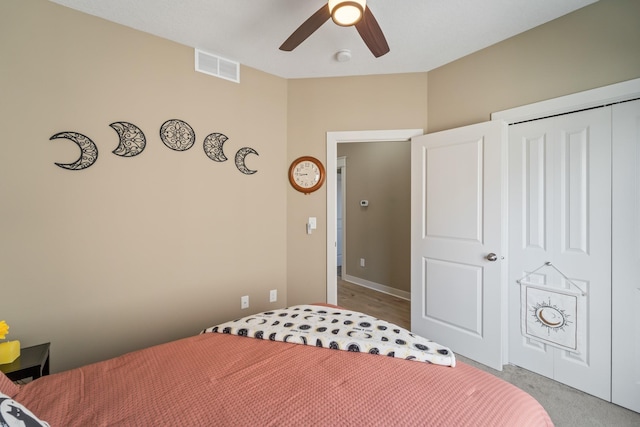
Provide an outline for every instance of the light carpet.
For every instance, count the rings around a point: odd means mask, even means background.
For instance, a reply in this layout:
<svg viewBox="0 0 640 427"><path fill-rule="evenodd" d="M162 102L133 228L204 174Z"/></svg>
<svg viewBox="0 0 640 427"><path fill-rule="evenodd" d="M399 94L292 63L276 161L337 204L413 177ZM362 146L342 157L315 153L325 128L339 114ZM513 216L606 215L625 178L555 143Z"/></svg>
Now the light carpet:
<svg viewBox="0 0 640 427"><path fill-rule="evenodd" d="M530 394L544 407L553 421L556 427L571 427L575 426L586 427L640 427L640 413L631 411L540 375L516 366L510 365L504 366L502 373L457 354L457 358L466 363L493 374L518 387Z"/></svg>

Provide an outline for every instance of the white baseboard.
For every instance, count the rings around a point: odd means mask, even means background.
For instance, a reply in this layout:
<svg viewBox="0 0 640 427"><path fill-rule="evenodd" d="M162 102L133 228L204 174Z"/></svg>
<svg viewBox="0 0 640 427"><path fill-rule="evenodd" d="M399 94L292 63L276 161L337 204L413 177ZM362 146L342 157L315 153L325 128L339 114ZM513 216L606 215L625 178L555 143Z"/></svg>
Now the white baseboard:
<svg viewBox="0 0 640 427"><path fill-rule="evenodd" d="M353 276L347 274L343 274L342 279L351 283L380 292L394 296L406 300L411 301L411 292L404 291L384 285Z"/></svg>

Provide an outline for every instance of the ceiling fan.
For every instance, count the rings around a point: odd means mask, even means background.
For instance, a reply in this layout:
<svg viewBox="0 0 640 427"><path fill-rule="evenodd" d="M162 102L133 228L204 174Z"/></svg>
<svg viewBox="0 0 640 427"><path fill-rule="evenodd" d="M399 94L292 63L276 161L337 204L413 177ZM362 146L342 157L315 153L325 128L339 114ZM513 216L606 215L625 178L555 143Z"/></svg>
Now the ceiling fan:
<svg viewBox="0 0 640 427"><path fill-rule="evenodd" d="M330 18L338 25L343 26L355 26L358 32L369 49L376 58L382 56L390 51L388 44L382 31L377 21L371 11L366 5L366 0L357 0L353 1L345 0L329 0L328 2L297 28L281 46L279 49L285 51L291 51L298 46L320 27Z"/></svg>

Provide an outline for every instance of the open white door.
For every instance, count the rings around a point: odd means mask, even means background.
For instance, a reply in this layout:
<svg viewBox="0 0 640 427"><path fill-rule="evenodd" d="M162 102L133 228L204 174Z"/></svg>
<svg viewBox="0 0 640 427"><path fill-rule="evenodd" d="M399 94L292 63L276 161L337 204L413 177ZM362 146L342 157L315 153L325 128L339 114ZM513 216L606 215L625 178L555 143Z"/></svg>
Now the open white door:
<svg viewBox="0 0 640 427"><path fill-rule="evenodd" d="M507 136L507 125L501 121L493 121L412 138L412 200L411 327L414 332L449 347L455 352L498 370L502 369L502 353L504 304L505 298L504 279L506 271L503 267L506 196L503 169Z"/></svg>

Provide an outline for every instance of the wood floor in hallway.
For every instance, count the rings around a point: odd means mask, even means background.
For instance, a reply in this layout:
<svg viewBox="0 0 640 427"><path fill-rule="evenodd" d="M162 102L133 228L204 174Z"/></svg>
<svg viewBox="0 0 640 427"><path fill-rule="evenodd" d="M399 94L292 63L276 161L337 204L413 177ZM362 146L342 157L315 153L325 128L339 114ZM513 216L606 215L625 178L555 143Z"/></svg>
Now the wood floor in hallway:
<svg viewBox="0 0 640 427"><path fill-rule="evenodd" d="M347 309L361 312L380 319L393 323L410 330L410 301L348 282L343 280L338 275L338 305Z"/></svg>

